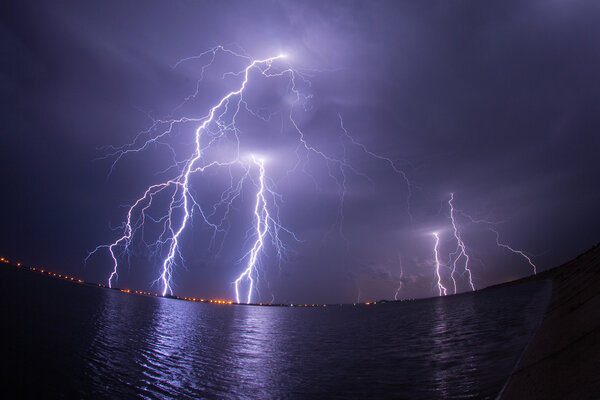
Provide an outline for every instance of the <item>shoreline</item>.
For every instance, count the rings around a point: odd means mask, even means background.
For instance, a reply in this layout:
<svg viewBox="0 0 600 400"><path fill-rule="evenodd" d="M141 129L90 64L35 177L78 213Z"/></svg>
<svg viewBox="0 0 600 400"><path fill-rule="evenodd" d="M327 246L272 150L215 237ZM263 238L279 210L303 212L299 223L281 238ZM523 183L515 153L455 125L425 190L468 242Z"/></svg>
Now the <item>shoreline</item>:
<svg viewBox="0 0 600 400"><path fill-rule="evenodd" d="M516 280L486 287L474 293L468 292L457 295L469 295L535 281L550 281L552 285L550 298L535 330L531 335L528 343L521 352L518 360L513 367L496 399L600 399L600 316L600 243L570 261L552 269ZM102 285L83 281L67 275L59 275L34 267L29 267L0 258L1 262L15 266L18 269L86 286L106 288ZM113 290L126 293L156 297L156 294L114 288ZM192 301L215 302L210 300L190 298L179 298L174 296L167 298ZM383 300L363 305L392 303L401 302ZM225 301L216 301L217 304L233 304ZM305 307L325 306L308 304ZM431 298L411 301L431 300Z"/></svg>

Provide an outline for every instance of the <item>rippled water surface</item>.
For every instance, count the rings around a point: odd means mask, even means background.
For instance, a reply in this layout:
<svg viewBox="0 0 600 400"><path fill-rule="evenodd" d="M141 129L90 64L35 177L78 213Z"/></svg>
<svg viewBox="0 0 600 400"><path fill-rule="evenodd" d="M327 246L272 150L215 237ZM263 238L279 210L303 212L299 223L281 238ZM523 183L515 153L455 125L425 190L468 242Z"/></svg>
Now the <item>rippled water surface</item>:
<svg viewBox="0 0 600 400"><path fill-rule="evenodd" d="M9 333L8 361L11 366L8 379L22 397L53 398L249 398L264 399L287 398L394 398L417 399L452 398L494 398L499 392L540 320L550 295L550 282L536 282L464 295L410 302L380 304L368 307L284 308L210 305L158 298L127 295L119 292L65 282L9 268L1 271L2 301L5 306L3 330Z"/></svg>

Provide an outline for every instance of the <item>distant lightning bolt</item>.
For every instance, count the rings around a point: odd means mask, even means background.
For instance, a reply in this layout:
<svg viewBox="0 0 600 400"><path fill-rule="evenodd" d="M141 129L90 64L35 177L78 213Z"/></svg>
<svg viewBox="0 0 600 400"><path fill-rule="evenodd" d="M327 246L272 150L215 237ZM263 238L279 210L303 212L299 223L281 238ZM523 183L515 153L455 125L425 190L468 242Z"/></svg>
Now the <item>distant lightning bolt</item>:
<svg viewBox="0 0 600 400"><path fill-rule="evenodd" d="M333 179L339 190L340 200L337 220L341 236L344 219L343 210L349 171L358 177L369 178L354 167L346 157L346 146L356 146L370 157L387 163L407 183L410 201L410 183L406 175L391 159L376 154L354 139L345 128L340 114L342 157L327 154L309 141L307 136L293 116L297 108L308 112L312 95L302 93L301 87L311 87L303 72L283 66L284 54L269 58L254 60L244 52L240 53L221 46L215 47L198 55L180 60L171 67L177 68L184 62L209 60L202 64L198 83L194 92L175 108L174 113L200 94L200 84L207 69L213 65L218 54L235 57L244 61L246 66L240 70L222 74L223 78L240 79L235 89L225 94L201 117L184 117L165 119L152 118L152 126L136 135L132 142L120 147L109 146L105 158L113 158L109 175L123 156L158 147L165 148L172 157L172 165L158 173L161 175L176 173L174 177L149 187L128 209L126 220L121 227L123 234L111 244L98 246L85 259L101 249L107 249L112 260L112 271L108 279L109 287L118 280L119 256L124 253L129 258L134 236L140 230L141 242L160 260L160 274L154 282L161 288L162 295L173 294L172 286L174 269L177 264L185 264L180 244L184 232L194 217L200 217L203 223L212 230L211 246L220 252L229 227L228 216L235 201L242 198L245 182L252 181L257 189L253 228L248 235L253 244L243 257L246 267L234 282L237 302L241 300L240 293L242 285L248 286L244 301L251 302L253 293L257 290L258 267L267 236L269 236L279 262L284 258L288 250L279 233L283 233L295 241L301 240L279 222L279 207L283 199L274 189L275 182L265 174L264 160L254 157L247 162L237 117L243 112L267 122L276 113L287 119L297 139L296 151L297 161L290 172L298 171L315 178L306 166L312 158L320 158L326 166L326 176ZM245 98L251 71L256 71L265 78L286 78L288 91L292 96L292 104L287 112L256 111L250 107ZM217 201L207 208L201 205L191 181L192 175L201 174L209 169L229 171L230 184ZM192 152L183 158L169 139L179 128L194 124ZM147 243L144 237L146 221L159 226L160 232L154 242ZM167 208L161 215L155 216L155 208ZM253 177L253 172L257 167L259 175L257 182ZM216 243L218 234L222 238L220 248ZM209 157L219 157L215 161Z"/></svg>
<svg viewBox="0 0 600 400"><path fill-rule="evenodd" d="M494 233L496 237L496 242L497 246L504 248L510 251L515 254L519 255L523 258L529 263L533 270L534 274L538 273L537 272L537 268L529 256L524 252L520 250L515 249L510 246L500 242L500 235L498 231L491 226L493 226L501 224L501 222L496 222L490 221L483 219L476 219L462 211L456 210L474 224L481 224L486 225L488 229ZM454 212L453 205L452 207L453 194L451 194L451 199L449 203L451 208L451 216ZM453 216L451 218L455 221ZM454 222L452 226L455 226ZM470 277L470 270L469 275ZM456 233L456 227L455 230Z"/></svg>
<svg viewBox="0 0 600 400"><path fill-rule="evenodd" d="M447 291L446 287L442 284L440 272L440 266L441 268L439 257L439 241L440 241L438 232L434 232L433 235L435 238L434 252L435 258L435 269L437 281L436 282L439 292L439 296L447 296Z"/></svg>
<svg viewBox="0 0 600 400"><path fill-rule="evenodd" d="M487 228L496 234L496 244L501 247L507 249L513 253L521 256L529 263L533 270L533 274L537 274L537 269L536 265L532 262L531 258L521 250L517 250L507 245L500 242L499 239L499 232L491 228Z"/></svg>
<svg viewBox="0 0 600 400"><path fill-rule="evenodd" d="M457 291L456 281L454 276L456 271L458 261L462 258L464 259L464 269L468 276L468 281L471 288L474 292L475 288L472 279L472 274L469 268L469 261L470 259L467 253L466 245L462 239L457 226L454 213L454 208L453 203L454 195L452 192L450 198L448 202L450 209L450 218L453 229L454 237L457 243L457 250L450 256L455 258L452 263L451 279L453 283L454 293L458 292Z"/></svg>
<svg viewBox="0 0 600 400"><path fill-rule="evenodd" d="M366 154L375 159L383 161L397 174L402 178L406 185L408 193L406 200L407 210L408 215L411 220L413 219L410 209L410 203L412 195L412 186L410 181L407 175L404 170L400 169L392 159L375 153L371 151L363 144L357 141L353 138L345 127L343 121L341 114L338 114L340 122L340 126L344 134L348 139L350 143L358 147Z"/></svg>
<svg viewBox="0 0 600 400"><path fill-rule="evenodd" d="M456 250L449 255L449 264L452 266L450 276L453 287L453 292L457 294L457 284L455 276L458 266L464 266L464 272L467 276L469 285L471 290L475 290L472 277L472 272L469 266L470 259L469 250L462 237L460 228L456 216L457 212L473 224L483 224L496 235L495 242L497 246L504 248L515 254L519 255L529 263L535 275L537 272L537 267L526 253L520 250L515 249L508 245L500 242L500 233L491 227L500 223L479 219L475 219L461 210L457 210L454 205L454 195L452 192L448 202L450 213L449 217L452 225L453 238L457 244ZM437 276L439 286L439 272Z"/></svg>
<svg viewBox="0 0 600 400"><path fill-rule="evenodd" d="M403 286L403 282L402 280L404 272L403 268L402 259L400 255L399 255L400 275L398 280L399 280L398 286L394 296L394 300L397 300L399 293Z"/></svg>

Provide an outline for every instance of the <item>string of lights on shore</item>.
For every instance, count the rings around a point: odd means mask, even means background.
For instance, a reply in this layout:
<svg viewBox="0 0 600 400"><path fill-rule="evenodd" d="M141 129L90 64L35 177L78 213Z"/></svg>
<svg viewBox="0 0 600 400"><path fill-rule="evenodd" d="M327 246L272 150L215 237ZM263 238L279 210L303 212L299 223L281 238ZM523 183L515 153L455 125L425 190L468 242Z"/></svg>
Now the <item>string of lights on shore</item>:
<svg viewBox="0 0 600 400"><path fill-rule="evenodd" d="M123 293L128 294L158 297L164 297L179 300L194 302L206 303L220 305L233 305L256 306L297 307L304 307L353 306L367 306L385 303L393 302L410 301L415 299L409 299L394 301L389 301L385 300L350 304L310 304L306 303L302 304L266 303L238 303L231 300L213 299L208 299L192 297L167 296L163 296L157 293L129 289L115 288L110 288L106 285L98 283L88 282L78 278L64 274L60 274L49 271L40 267L26 266L19 262L12 262L4 257L0 257L0 262L15 266L18 268L28 270L46 276L80 284L85 284L89 286L95 286L112 290L117 290Z"/></svg>

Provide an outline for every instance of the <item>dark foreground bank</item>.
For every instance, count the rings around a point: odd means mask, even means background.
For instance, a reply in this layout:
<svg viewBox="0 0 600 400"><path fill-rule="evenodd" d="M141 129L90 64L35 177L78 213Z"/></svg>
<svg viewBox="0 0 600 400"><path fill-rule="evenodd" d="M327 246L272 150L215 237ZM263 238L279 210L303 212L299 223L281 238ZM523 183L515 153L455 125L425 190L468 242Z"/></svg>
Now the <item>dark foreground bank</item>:
<svg viewBox="0 0 600 400"><path fill-rule="evenodd" d="M510 377L502 396L502 400L521 399L600 399L600 244L566 264L521 281L550 279L553 286L551 300L540 328Z"/></svg>

